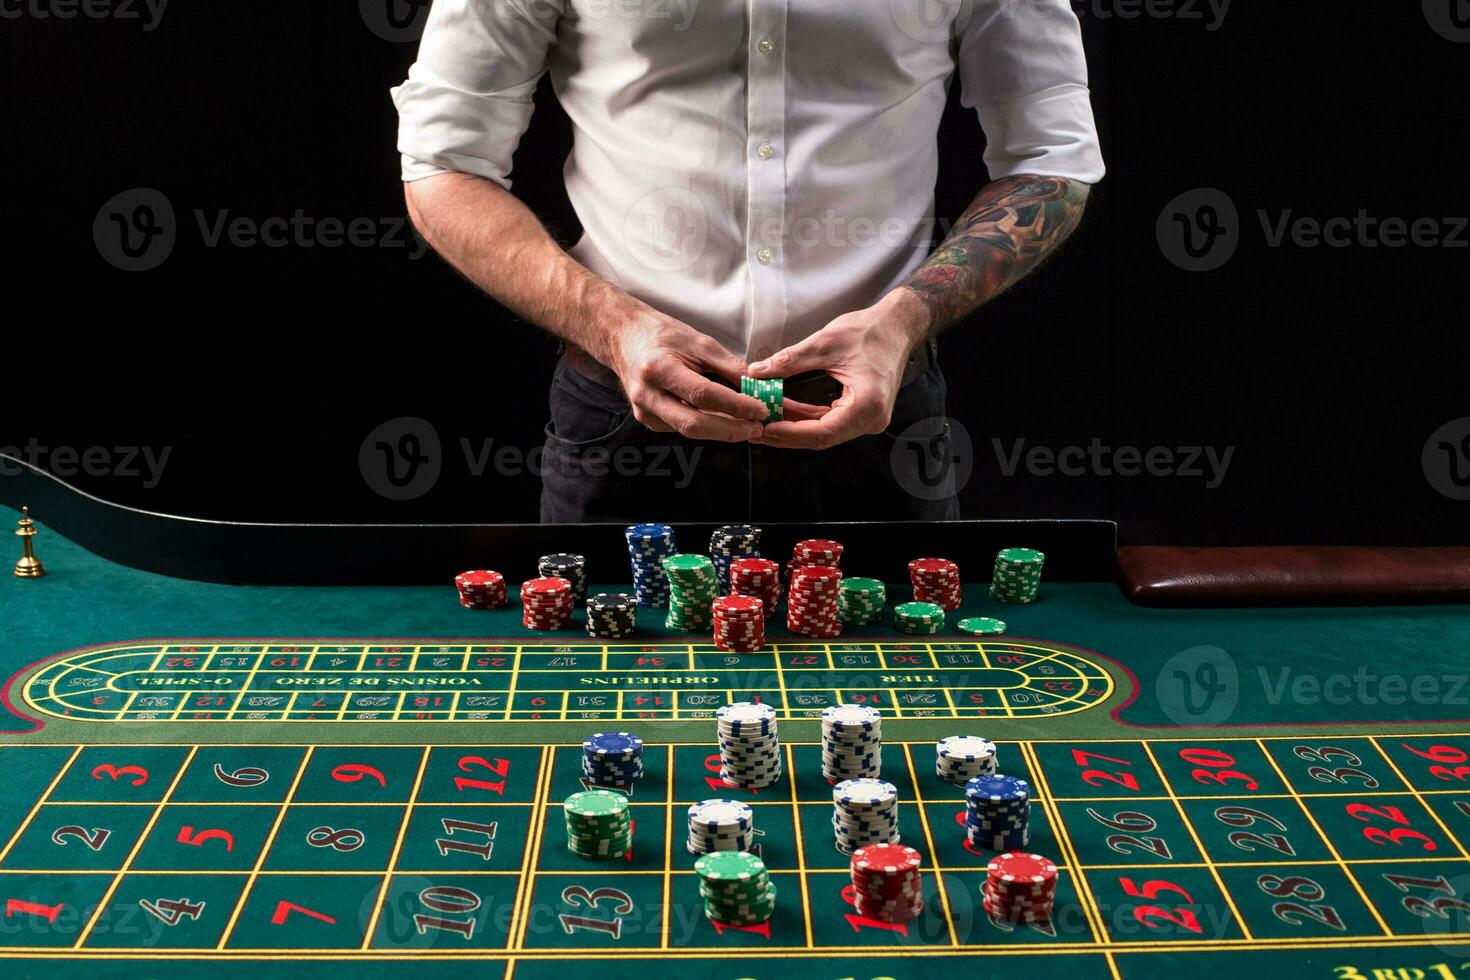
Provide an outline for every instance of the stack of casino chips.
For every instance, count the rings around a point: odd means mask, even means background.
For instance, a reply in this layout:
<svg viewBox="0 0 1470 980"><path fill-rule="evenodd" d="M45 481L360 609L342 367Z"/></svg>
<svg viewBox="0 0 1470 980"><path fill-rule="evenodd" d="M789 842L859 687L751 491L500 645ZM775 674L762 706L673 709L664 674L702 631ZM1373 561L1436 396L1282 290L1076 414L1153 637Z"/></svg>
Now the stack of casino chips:
<svg viewBox="0 0 1470 980"><path fill-rule="evenodd" d="M461 604L464 608L481 609L492 609L506 606L508 601L507 589L503 575L499 572L488 570L473 570L464 572L456 576L455 581Z"/></svg>
<svg viewBox="0 0 1470 980"><path fill-rule="evenodd" d="M903 922L917 917L923 910L921 865L923 856L914 848L898 844L878 844L859 848L852 855L850 869L857 913L867 918L888 922Z"/></svg>
<svg viewBox="0 0 1470 980"><path fill-rule="evenodd" d="M838 608L840 620L845 624L854 626L871 625L881 622L886 602L886 587L882 581L874 578L854 577L842 578L839 585Z"/></svg>
<svg viewBox="0 0 1470 980"><path fill-rule="evenodd" d="M756 398L767 407L767 416L762 420L763 424L782 420L784 416L784 379L757 379L741 376L741 394Z"/></svg>
<svg viewBox="0 0 1470 980"><path fill-rule="evenodd" d="M700 857L695 863L695 871L701 881L699 886L707 917L716 923L735 925L758 925L769 920L774 912L777 892L764 863L758 856L742 851L720 851Z"/></svg>
<svg viewBox="0 0 1470 980"><path fill-rule="evenodd" d="M627 799L623 794L610 789L594 789L572 794L564 802L564 810L568 850L587 860L612 860L624 856L632 848L633 828Z"/></svg>
<svg viewBox="0 0 1470 980"><path fill-rule="evenodd" d="M752 557L734 559L730 573L731 594L759 597L764 603L764 615L769 619L777 610L781 593L780 568L777 562L768 559Z"/></svg>
<svg viewBox="0 0 1470 980"><path fill-rule="evenodd" d="M579 607L585 603L587 596L587 577L585 568L586 560L582 555L558 553L539 557L538 563L538 574L543 577L554 577L566 579L572 584L573 604Z"/></svg>
<svg viewBox="0 0 1470 980"><path fill-rule="evenodd" d="M675 554L677 550L673 527L664 524L644 523L629 526L624 530L630 556L635 598L639 606L662 609L668 605L669 588L662 562L665 557Z"/></svg>
<svg viewBox="0 0 1470 980"><path fill-rule="evenodd" d="M643 739L628 732L601 732L586 738L583 743L583 777L594 786L631 793L635 785L643 776Z"/></svg>
<svg viewBox="0 0 1470 980"><path fill-rule="evenodd" d="M992 741L978 736L958 735L940 739L936 744L936 774L945 781L962 785L977 777L993 775L998 772L996 749Z"/></svg>
<svg viewBox="0 0 1470 980"><path fill-rule="evenodd" d="M751 702L739 702L721 707L716 713L721 764L720 777L725 783L741 788L756 789L774 785L782 776L782 764L775 709L769 705Z"/></svg>
<svg viewBox="0 0 1470 980"><path fill-rule="evenodd" d="M688 810L688 837L686 847L690 853L700 855L722 851L749 851L754 844L753 809L747 804L736 800L712 799L693 804Z"/></svg>
<svg viewBox="0 0 1470 980"><path fill-rule="evenodd" d="M1057 882L1057 867L1052 861L1039 854L1018 851L1005 852L992 859L987 866L987 879L982 889L984 910L990 915L1015 922L1044 923L1052 918Z"/></svg>
<svg viewBox="0 0 1470 980"><path fill-rule="evenodd" d="M881 716L878 710L868 705L844 704L826 708L821 712L822 732L822 774L830 782L861 778L875 778L881 775L881 749L882 745Z"/></svg>
<svg viewBox="0 0 1470 980"><path fill-rule="evenodd" d="M833 788L834 813L833 822L836 844L839 850L846 854L851 854L860 848L876 844L899 843L898 820L898 790L893 784L874 778L860 778L841 781Z"/></svg>
<svg viewBox="0 0 1470 980"><path fill-rule="evenodd" d="M970 844L999 852L1015 850L1025 847L1029 842L1029 821L1030 805L1029 786L1024 779L995 774L972 778L965 783L967 811L966 816L966 833Z"/></svg>
<svg viewBox="0 0 1470 980"><path fill-rule="evenodd" d="M636 619L637 603L633 597L625 593L600 593L588 598L586 602L586 628L590 636L610 639L625 638L636 632Z"/></svg>
<svg viewBox="0 0 1470 980"><path fill-rule="evenodd" d="M945 610L940 606L933 603L916 601L900 604L894 608L894 626L898 632L914 635L934 635L942 632L945 624Z"/></svg>
<svg viewBox="0 0 1470 980"><path fill-rule="evenodd" d="M692 554L674 554L662 560L669 584L668 613L665 624L668 629L690 632L705 632L713 629L713 604L718 595L718 582L713 564L707 556Z"/></svg>
<svg viewBox="0 0 1470 980"><path fill-rule="evenodd" d="M712 534L710 542L710 554L719 578L719 590L722 595L731 592L731 566L736 559L759 556L759 549L761 529L750 525L725 525L716 529Z"/></svg>
<svg viewBox="0 0 1470 980"><path fill-rule="evenodd" d="M951 560L940 558L920 558L909 561L908 568L915 601L936 603L947 612L958 610L962 600L962 589L958 565Z"/></svg>
<svg viewBox="0 0 1470 980"><path fill-rule="evenodd" d="M840 561L844 549L842 543L829 539L810 539L796 542L789 566L793 571L797 568L815 565L826 566L835 568L840 567Z"/></svg>
<svg viewBox="0 0 1470 980"><path fill-rule="evenodd" d="M562 630L571 627L574 607L571 582L559 577L543 577L528 580L521 585L521 597L523 612L523 623L527 628L544 631Z"/></svg>
<svg viewBox="0 0 1470 980"><path fill-rule="evenodd" d="M764 603L760 598L738 595L727 595L716 598L712 604L714 644L718 650L747 653L762 650L765 644L765 626Z"/></svg>
<svg viewBox="0 0 1470 980"><path fill-rule="evenodd" d="M816 565L796 567L792 572L787 603L787 627L791 632L814 638L833 638L841 635L842 629L838 608L838 597L841 572L835 567Z"/></svg>
<svg viewBox="0 0 1470 980"><path fill-rule="evenodd" d="M990 596L998 601L1009 603L1030 603L1037 600L1045 557L1042 552L1027 548L1007 548L998 552L995 561Z"/></svg>

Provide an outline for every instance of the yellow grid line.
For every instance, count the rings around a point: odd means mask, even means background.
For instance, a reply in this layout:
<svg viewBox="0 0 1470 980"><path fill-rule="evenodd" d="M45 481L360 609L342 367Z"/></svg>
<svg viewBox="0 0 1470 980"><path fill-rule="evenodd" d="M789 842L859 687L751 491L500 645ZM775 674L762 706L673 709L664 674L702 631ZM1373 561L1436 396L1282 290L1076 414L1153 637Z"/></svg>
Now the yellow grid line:
<svg viewBox="0 0 1470 980"><path fill-rule="evenodd" d="M432 746L425 746L421 758L404 811L399 830L392 849L365 933L361 949L369 949L385 903L386 892L394 873L414 811L415 805L432 750Z"/></svg>
<svg viewBox="0 0 1470 980"><path fill-rule="evenodd" d="M1196 829L1190 820L1173 788L1168 776L1158 762L1148 742L1142 741L1138 743L1143 749L1151 764L1155 769L1178 813L1226 903L1248 941L1253 938L1249 925L1239 911L1233 898Z"/></svg>
<svg viewBox="0 0 1470 980"><path fill-rule="evenodd" d="M513 951L523 947L533 901L535 882L538 871L541 846L550 809L549 798L556 758L556 746L544 746L542 756L542 767L532 803L531 818L528 822L528 848L523 865L522 884L516 898L512 920L507 929L507 948Z"/></svg>
<svg viewBox="0 0 1470 980"><path fill-rule="evenodd" d="M1409 780L1387 752L1379 743L1376 736L1368 735L1368 740L1384 759L1395 774L1440 828L1464 858L1470 861L1470 853L1433 808L1429 806L1415 784Z"/></svg>
<svg viewBox="0 0 1470 980"><path fill-rule="evenodd" d="M198 746L193 746L179 767L134 844L73 945L73 949L80 949L89 937L98 922L108 909L108 905L131 865L148 840L170 798L198 751Z"/></svg>
<svg viewBox="0 0 1470 980"><path fill-rule="evenodd" d="M904 742L902 748L909 776L915 788L918 799L916 804L928 853L937 858L938 853L928 817L926 808L911 751L911 743ZM943 882L942 873L937 860L933 869L937 892L946 922L951 946L956 947L960 946L951 913L946 889Z"/></svg>
<svg viewBox="0 0 1470 980"><path fill-rule="evenodd" d="M41 809L48 801L51 794L69 771L82 751L83 746L77 745L46 789L21 822L3 849L0 849L0 863L6 858L14 846L20 839Z"/></svg>
<svg viewBox="0 0 1470 980"><path fill-rule="evenodd" d="M1334 861L1338 865L1385 935L1393 936L1393 931L1384 919L1376 905L1370 898L1330 838L1324 831L1314 815L1276 760L1261 741L1256 740L1261 752L1270 764L1283 785L1287 787L1301 811L1326 846Z"/></svg>
<svg viewBox="0 0 1470 980"><path fill-rule="evenodd" d="M316 747L308 745L287 792L279 804L279 810L254 865L238 898L215 949L222 952L231 937L277 836L303 776L309 766Z"/></svg>
<svg viewBox="0 0 1470 980"><path fill-rule="evenodd" d="M1053 797L1041 763L1029 744L1023 742L1018 745L1028 772L1036 779L1044 810L1053 825L1065 864L1072 873L1077 883L1077 889L1085 918L1096 942L1103 943L1110 941L1111 937L1104 924L1102 910L1094 895L1081 861L1079 853Z"/></svg>
<svg viewBox="0 0 1470 980"><path fill-rule="evenodd" d="M800 889L804 914L804 940L806 948L814 948L812 912L808 876L810 872L806 865L805 858L804 832L801 819L800 801L796 790L794 744L786 742L784 746L787 754L787 772L792 774L788 781L791 789L791 805Z"/></svg>

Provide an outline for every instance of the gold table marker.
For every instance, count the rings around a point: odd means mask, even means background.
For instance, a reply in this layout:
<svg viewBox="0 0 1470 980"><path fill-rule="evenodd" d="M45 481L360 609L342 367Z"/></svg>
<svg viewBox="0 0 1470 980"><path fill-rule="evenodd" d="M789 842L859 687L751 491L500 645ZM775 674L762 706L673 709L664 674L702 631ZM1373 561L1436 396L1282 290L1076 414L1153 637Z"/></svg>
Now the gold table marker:
<svg viewBox="0 0 1470 980"><path fill-rule="evenodd" d="M22 507L23 517L19 522L15 534L21 537L23 542L23 557L18 560L15 566L14 575L19 578L38 578L45 575L45 569L41 561L35 556L32 540L38 533L30 517L28 507Z"/></svg>

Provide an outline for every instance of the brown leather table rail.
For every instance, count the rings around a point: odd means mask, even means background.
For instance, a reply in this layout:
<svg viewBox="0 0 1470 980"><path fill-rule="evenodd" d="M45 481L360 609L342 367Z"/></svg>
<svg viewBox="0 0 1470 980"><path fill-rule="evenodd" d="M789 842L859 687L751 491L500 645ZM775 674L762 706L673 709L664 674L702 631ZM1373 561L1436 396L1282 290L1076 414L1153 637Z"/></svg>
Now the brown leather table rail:
<svg viewBox="0 0 1470 980"><path fill-rule="evenodd" d="M1186 547L1134 546L1118 549L1117 560L1124 590L1133 603L1148 606L1198 607L1203 606L1344 605L1396 603L1470 602L1470 547L1397 548L1393 547Z"/></svg>

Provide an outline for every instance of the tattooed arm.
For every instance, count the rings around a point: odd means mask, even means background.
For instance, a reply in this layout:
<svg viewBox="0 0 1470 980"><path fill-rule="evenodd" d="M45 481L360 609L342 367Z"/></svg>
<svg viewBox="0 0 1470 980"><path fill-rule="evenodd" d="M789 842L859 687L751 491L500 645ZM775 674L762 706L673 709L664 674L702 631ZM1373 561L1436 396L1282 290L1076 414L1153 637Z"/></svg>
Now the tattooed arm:
<svg viewBox="0 0 1470 980"><path fill-rule="evenodd" d="M754 377L785 377L811 370L822 370L843 384L843 394L822 418L767 424L759 441L783 448L822 449L887 428L909 356L924 340L958 321L1039 267L1078 225L1090 189L1088 184L1057 177L1018 175L997 180L981 191L948 238L914 274L872 307L844 315L801 342L750 368Z"/></svg>
<svg viewBox="0 0 1470 980"><path fill-rule="evenodd" d="M920 298L928 314L925 335L936 333L957 322L1037 269L1078 226L1089 194L1089 185L1063 178L1019 175L998 180L983 189L936 252L900 286Z"/></svg>

